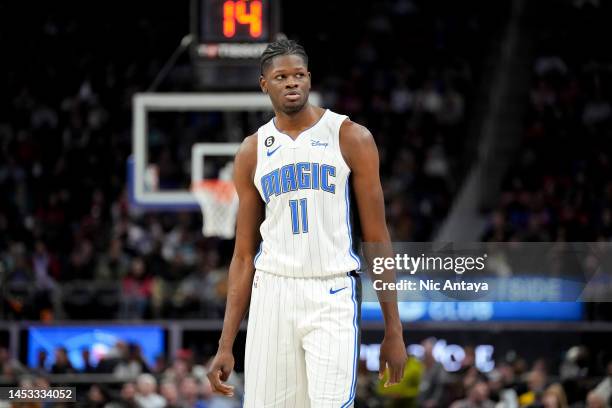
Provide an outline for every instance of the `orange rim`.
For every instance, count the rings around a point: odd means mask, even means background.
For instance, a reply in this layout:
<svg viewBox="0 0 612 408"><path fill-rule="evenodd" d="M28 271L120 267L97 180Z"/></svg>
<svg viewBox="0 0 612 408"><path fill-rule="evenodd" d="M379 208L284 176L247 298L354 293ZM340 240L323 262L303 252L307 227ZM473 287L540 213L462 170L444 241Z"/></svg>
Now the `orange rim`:
<svg viewBox="0 0 612 408"><path fill-rule="evenodd" d="M233 182L215 179L210 179L206 180L203 180L193 184L192 187L192 191L197 194L202 192L206 192L211 193L216 201L225 202L231 202L235 195L236 191Z"/></svg>

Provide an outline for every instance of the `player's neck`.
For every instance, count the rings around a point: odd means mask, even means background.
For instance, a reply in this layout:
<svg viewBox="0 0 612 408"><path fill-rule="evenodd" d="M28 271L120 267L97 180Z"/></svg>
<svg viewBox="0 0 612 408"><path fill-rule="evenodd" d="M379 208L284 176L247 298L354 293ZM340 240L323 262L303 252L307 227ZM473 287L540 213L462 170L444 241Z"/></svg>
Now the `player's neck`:
<svg viewBox="0 0 612 408"><path fill-rule="evenodd" d="M298 112L292 114L288 114L281 112L276 112L275 120L275 124L278 130L294 138L298 136L303 131L311 127L320 120L325 111L324 109L308 104Z"/></svg>

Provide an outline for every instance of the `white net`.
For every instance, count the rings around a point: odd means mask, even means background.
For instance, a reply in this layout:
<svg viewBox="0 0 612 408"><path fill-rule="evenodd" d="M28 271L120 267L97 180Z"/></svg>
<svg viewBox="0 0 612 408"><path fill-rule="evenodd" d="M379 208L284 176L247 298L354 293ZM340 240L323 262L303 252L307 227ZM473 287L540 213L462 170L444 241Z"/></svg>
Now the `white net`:
<svg viewBox="0 0 612 408"><path fill-rule="evenodd" d="M205 237L220 237L226 239L234 238L235 233L235 227L238 208L238 197L232 180L234 164L232 158L238 150L240 144L222 143L199 143L192 146L192 186L191 191L200 206L203 216L203 227L202 232ZM214 161L210 159L215 156L226 157L228 160L213 177L206 178L205 175L215 169Z"/></svg>
<svg viewBox="0 0 612 408"><path fill-rule="evenodd" d="M193 192L199 202L203 216L203 227L202 232L205 237L220 237L226 239L230 239L234 237L237 212L238 208L238 196L232 182L227 180L218 179L202 181L193 186Z"/></svg>

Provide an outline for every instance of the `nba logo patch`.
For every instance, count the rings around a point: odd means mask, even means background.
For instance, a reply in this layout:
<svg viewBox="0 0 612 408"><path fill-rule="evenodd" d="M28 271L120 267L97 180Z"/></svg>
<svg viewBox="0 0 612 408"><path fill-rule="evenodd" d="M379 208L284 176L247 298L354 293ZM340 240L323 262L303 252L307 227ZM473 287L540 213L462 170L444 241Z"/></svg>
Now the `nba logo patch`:
<svg viewBox="0 0 612 408"><path fill-rule="evenodd" d="M255 276L254 278L254 282L253 284L254 288L257 288L259 276Z"/></svg>

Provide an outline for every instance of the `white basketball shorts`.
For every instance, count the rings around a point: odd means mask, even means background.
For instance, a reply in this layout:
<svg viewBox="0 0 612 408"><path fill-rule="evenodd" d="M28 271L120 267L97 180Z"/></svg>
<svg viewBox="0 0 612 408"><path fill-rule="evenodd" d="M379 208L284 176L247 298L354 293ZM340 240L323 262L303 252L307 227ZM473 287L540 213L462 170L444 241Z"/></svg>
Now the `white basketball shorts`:
<svg viewBox="0 0 612 408"><path fill-rule="evenodd" d="M253 408L285 407L290 408L341 408L352 407L355 396L359 346L360 294L360 280L354 272L325 278L291 278L256 271L253 283L247 331L245 362L245 386L244 407Z"/></svg>

